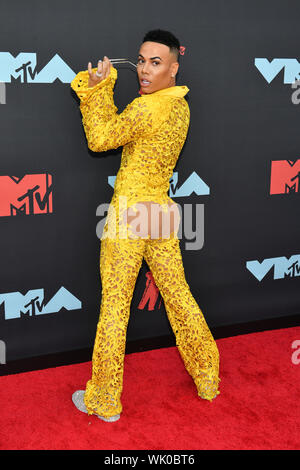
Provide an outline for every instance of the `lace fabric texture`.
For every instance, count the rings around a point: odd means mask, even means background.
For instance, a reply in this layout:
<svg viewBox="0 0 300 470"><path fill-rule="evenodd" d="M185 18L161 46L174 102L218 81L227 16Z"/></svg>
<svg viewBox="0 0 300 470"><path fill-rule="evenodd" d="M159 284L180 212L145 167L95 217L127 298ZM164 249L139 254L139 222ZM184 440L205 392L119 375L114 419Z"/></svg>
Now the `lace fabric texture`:
<svg viewBox="0 0 300 470"><path fill-rule="evenodd" d="M96 153L123 146L120 168L115 181L114 191L101 239L100 266L102 293L100 312L92 359L92 378L86 383L85 404L89 413L109 417L122 412L121 396L123 385L123 370L127 328L130 312L130 306L138 273L144 258L148 265L164 302L168 318L176 339L176 343L186 369L193 379L200 397L211 401L219 392L219 351L202 312L194 298L186 281L176 226L167 238L160 235L155 237L148 233L144 236L133 234L131 224L122 225L121 218L128 209L135 208L137 203L148 202L151 208L156 203L165 213L175 203L167 194L172 173L186 138L190 120L189 106L184 97L189 90L184 86L175 86L136 98L119 114L113 98L113 90L118 71L112 66L108 77L92 88L88 88L88 70L79 72L71 83L72 88L80 99L82 121L89 148ZM124 226L128 230L124 235Z"/></svg>
<svg viewBox="0 0 300 470"><path fill-rule="evenodd" d="M153 201L163 204L173 200L167 195L169 188L169 181L181 150L186 139L190 118L189 105L183 97L188 91L187 86L175 86L136 98L118 115L118 108L114 105L113 89L118 73L116 68L112 66L109 76L94 87L88 88L88 71L82 71L78 73L71 83L71 87L77 94L80 99L80 108L82 115L82 121L89 149L95 152L100 152L118 148L123 145L120 168L116 177L112 202L114 204L118 195L126 196L128 200L128 205L141 201Z"/></svg>

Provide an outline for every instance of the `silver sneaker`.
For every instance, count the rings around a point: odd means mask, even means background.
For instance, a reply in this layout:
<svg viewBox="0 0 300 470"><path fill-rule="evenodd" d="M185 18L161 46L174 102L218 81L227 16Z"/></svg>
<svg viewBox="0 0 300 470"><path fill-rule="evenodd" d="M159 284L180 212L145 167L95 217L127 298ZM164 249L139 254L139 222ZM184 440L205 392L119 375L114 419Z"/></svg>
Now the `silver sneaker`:
<svg viewBox="0 0 300 470"><path fill-rule="evenodd" d="M72 400L77 409L87 414L88 412L85 405L84 401L84 397L85 391L83 390L79 390L75 392L74 392L72 396ZM96 414L97 417L107 422L114 422L120 419L120 414L107 418Z"/></svg>

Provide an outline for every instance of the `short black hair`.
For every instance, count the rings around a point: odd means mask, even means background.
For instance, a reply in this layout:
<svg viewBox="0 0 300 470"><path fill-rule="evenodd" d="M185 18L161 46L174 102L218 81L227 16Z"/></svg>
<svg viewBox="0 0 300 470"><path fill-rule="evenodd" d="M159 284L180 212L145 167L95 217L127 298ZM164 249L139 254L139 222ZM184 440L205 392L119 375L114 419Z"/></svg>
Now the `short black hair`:
<svg viewBox="0 0 300 470"><path fill-rule="evenodd" d="M169 46L170 50L170 52L174 53L176 58L177 62L179 62L179 58L180 44L179 40L171 32L159 29L155 29L150 31L144 36L143 41L144 42L148 41L160 43Z"/></svg>

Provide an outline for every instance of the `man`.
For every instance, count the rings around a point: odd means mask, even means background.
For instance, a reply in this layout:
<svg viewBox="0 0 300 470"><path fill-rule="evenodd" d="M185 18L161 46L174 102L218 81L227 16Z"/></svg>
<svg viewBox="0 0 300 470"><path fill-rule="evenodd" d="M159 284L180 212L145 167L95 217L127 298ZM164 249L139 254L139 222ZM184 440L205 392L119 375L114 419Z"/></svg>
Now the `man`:
<svg viewBox="0 0 300 470"><path fill-rule="evenodd" d="M101 241L100 269L102 288L101 307L92 360L92 377L87 383L85 391L79 390L73 394L73 401L78 409L89 414L95 414L106 422L119 420L122 409L121 396L123 385L123 368L127 328L130 312L130 306L137 276L144 258L149 266L156 284L162 296L170 323L176 337L176 344L188 372L193 377L199 397L212 401L218 394L219 352L200 308L194 298L186 281L179 242L177 235L179 220L175 202L168 195L169 181L186 138L190 119L189 107L184 97L189 90L186 86L176 86L175 79L179 65L178 61L180 48L178 39L169 31L155 30L147 33L139 50L137 69L141 96L135 99L118 115L112 92L118 73L107 57L93 69L90 61L87 71L79 72L70 84L79 97L83 124L89 148L96 153L123 146L120 168L115 181L114 191ZM137 220L136 209L139 215Z"/></svg>

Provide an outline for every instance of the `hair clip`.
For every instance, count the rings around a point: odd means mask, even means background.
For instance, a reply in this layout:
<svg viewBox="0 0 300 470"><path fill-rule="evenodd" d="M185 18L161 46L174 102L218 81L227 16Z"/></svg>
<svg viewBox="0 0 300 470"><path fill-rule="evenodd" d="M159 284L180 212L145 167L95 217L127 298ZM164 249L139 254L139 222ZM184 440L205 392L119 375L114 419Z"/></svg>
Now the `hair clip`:
<svg viewBox="0 0 300 470"><path fill-rule="evenodd" d="M184 46L180 46L179 51L181 55L184 55L185 51L186 48Z"/></svg>

